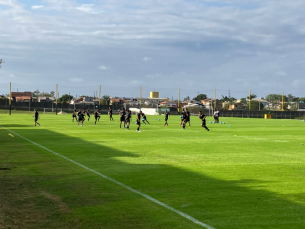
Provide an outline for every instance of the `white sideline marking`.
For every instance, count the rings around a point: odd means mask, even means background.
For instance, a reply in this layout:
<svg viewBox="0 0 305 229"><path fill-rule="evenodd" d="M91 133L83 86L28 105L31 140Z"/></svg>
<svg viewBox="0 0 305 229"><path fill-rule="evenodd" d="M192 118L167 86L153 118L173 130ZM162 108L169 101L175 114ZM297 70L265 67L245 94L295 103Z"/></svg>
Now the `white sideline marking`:
<svg viewBox="0 0 305 229"><path fill-rule="evenodd" d="M28 139L7 128L0 126L2 128L28 141L33 144L46 150L69 161L79 166L96 174L119 185L133 192L142 196L151 201L168 209L193 222L208 229L216 229L211 226L204 223L192 217L187 214L176 209L152 197L146 194L136 190L114 179L87 167L71 159L53 151L47 148Z"/></svg>

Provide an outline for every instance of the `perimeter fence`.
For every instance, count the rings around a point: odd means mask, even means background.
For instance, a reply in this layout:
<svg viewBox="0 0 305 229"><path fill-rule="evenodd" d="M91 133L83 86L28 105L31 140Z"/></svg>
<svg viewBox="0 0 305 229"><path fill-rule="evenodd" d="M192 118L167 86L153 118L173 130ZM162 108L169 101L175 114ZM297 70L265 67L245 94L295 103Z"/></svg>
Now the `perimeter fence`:
<svg viewBox="0 0 305 229"><path fill-rule="evenodd" d="M305 119L305 111L293 111L259 110L220 110L220 117L227 117L250 118L264 118L266 113L270 114L272 119ZM92 111L99 107L101 114L107 114L110 106L114 114L118 114L120 109L125 105L121 104L107 105L89 104L91 105L77 104L73 105L69 104L65 104L57 103L57 112L63 111L67 113L72 113L74 109L78 110L83 109L88 109ZM12 101L11 108L12 113L15 111L27 111L32 112L35 108L39 111L54 112L55 114L56 108L56 104L47 102L18 102ZM192 116L198 116L200 110L201 111L208 116L213 116L213 110L209 109L211 110L201 108L189 107L189 110ZM0 109L5 110L5 114L9 112L9 105L7 101L3 100L0 103ZM178 112L177 108L167 108L171 115L180 115L181 111ZM126 105L126 108L140 108L140 106L130 106ZM142 108L152 108L156 109L156 106L142 106Z"/></svg>

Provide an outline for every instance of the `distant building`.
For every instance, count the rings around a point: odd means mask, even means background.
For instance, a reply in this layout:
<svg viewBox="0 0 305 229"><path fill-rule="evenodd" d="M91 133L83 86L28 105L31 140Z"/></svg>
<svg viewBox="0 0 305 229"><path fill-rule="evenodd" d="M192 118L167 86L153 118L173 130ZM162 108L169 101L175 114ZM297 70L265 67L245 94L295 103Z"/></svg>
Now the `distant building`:
<svg viewBox="0 0 305 229"><path fill-rule="evenodd" d="M201 102L205 107L209 109L213 107L212 105L214 100L211 98L206 98L208 99L201 100Z"/></svg>
<svg viewBox="0 0 305 229"><path fill-rule="evenodd" d="M300 103L298 104L299 108L298 111L305 111L305 103Z"/></svg>
<svg viewBox="0 0 305 229"><path fill-rule="evenodd" d="M150 98L159 98L159 92L150 92Z"/></svg>
<svg viewBox="0 0 305 229"><path fill-rule="evenodd" d="M30 102L31 100L31 92L11 92L11 96L13 101L20 102Z"/></svg>
<svg viewBox="0 0 305 229"><path fill-rule="evenodd" d="M234 104L230 104L228 110L230 110L239 109L239 110L244 108L244 105L241 103L232 103Z"/></svg>
<svg viewBox="0 0 305 229"><path fill-rule="evenodd" d="M39 102L50 102L51 103L55 101L55 98L53 97L46 97L42 96L44 97L38 97L37 100Z"/></svg>
<svg viewBox="0 0 305 229"><path fill-rule="evenodd" d="M177 106L177 102L173 101L163 101L165 102L160 102L160 106L172 107L176 108Z"/></svg>
<svg viewBox="0 0 305 229"><path fill-rule="evenodd" d="M266 100L262 98L258 98L260 99L252 99L252 101L256 101L261 103L265 106L263 107L269 107L269 102Z"/></svg>
<svg viewBox="0 0 305 229"><path fill-rule="evenodd" d="M82 101L87 102L93 102L93 97L89 97L87 96L82 98L84 98L84 100Z"/></svg>

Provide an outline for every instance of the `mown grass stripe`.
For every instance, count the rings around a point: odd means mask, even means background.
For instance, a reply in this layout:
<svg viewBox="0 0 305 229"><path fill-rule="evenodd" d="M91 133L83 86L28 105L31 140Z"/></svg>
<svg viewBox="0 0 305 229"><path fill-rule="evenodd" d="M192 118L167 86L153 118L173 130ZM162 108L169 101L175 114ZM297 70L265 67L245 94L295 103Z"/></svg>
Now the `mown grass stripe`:
<svg viewBox="0 0 305 229"><path fill-rule="evenodd" d="M43 146L28 139L9 129L2 126L0 126L2 128L14 134L39 147L44 149L73 163L85 169L94 173L123 187L137 194L142 196L151 201L172 211L189 220L196 224L197 224L208 229L215 229L215 228L200 221L183 212L180 211L160 201L146 194L136 190L114 179L96 171L73 160L67 157L53 151Z"/></svg>

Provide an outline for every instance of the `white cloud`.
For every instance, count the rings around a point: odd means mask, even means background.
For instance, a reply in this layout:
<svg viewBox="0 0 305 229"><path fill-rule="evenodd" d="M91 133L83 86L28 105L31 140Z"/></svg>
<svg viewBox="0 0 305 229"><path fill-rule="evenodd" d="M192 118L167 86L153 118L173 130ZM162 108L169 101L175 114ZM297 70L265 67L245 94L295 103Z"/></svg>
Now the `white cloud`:
<svg viewBox="0 0 305 229"><path fill-rule="evenodd" d="M142 81L136 80L132 80L132 82L131 80L129 84L134 86L139 85L139 87L142 83Z"/></svg>
<svg viewBox="0 0 305 229"><path fill-rule="evenodd" d="M143 57L143 61L147 62L148 61L152 59L153 58L147 57Z"/></svg>
<svg viewBox="0 0 305 229"><path fill-rule="evenodd" d="M100 70L104 70L105 71L109 69L109 67L102 65L100 66L99 67Z"/></svg>
<svg viewBox="0 0 305 229"><path fill-rule="evenodd" d="M83 78L70 78L70 81L75 82L82 82L83 80Z"/></svg>
<svg viewBox="0 0 305 229"><path fill-rule="evenodd" d="M93 13L95 12L93 8L94 8L94 5L92 4L83 4L80 6L75 8L78 10L86 13Z"/></svg>
<svg viewBox="0 0 305 229"><path fill-rule="evenodd" d="M13 74L12 74L7 75L11 78L15 78L17 77Z"/></svg>
<svg viewBox="0 0 305 229"><path fill-rule="evenodd" d="M0 5L6 5L0 9L0 21L6 26L0 26L0 48L4 55L11 54L18 63L16 71L7 63L5 69L9 72L14 72L17 76L27 72L31 75L44 75L47 70L40 67L34 67L30 62L38 66L49 66L48 72L53 75L61 75L57 80L81 82L88 68L93 79L101 70L110 75L109 80L117 80L118 76L123 76L135 85L140 85L144 75L145 83L149 82L151 87L159 87L161 83L153 78L163 77L162 84L180 86L184 79L197 83L190 84L189 88L200 88L195 90L207 90L209 84L213 89L216 85L226 91L229 86L232 91L244 85L260 87L252 79L257 76L264 80L266 90L275 85L274 83L279 75L286 86L303 74L305 54L303 53L305 28L304 0L287 1L283 0L261 0L255 1L227 0L228 6L219 0L185 1L170 0L166 1L155 0L139 1L127 1L125 5L120 1L94 1L95 4L80 4L74 0L44 0L42 5L31 6L33 10L27 10L31 5L22 4L16 0L0 0ZM201 78L209 79L200 86ZM184 75L175 73L186 71ZM22 57L23 62L15 58ZM285 81L289 72L289 81ZM276 90L281 90L278 84Z"/></svg>
<svg viewBox="0 0 305 229"><path fill-rule="evenodd" d="M297 80L293 80L292 82L292 86L296 88L303 88L304 83L305 85L305 80L295 79Z"/></svg>
<svg viewBox="0 0 305 229"><path fill-rule="evenodd" d="M287 75L286 72L282 71L278 71L277 74L277 75L282 76L286 76Z"/></svg>
<svg viewBox="0 0 305 229"><path fill-rule="evenodd" d="M38 9L43 7L43 5L35 5L30 8L32 9Z"/></svg>

